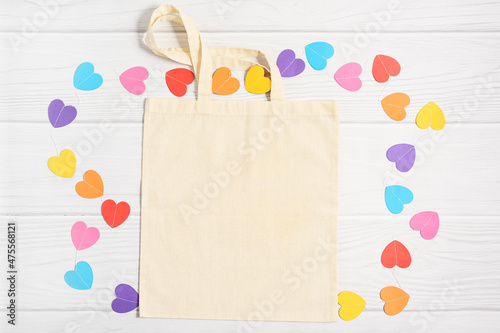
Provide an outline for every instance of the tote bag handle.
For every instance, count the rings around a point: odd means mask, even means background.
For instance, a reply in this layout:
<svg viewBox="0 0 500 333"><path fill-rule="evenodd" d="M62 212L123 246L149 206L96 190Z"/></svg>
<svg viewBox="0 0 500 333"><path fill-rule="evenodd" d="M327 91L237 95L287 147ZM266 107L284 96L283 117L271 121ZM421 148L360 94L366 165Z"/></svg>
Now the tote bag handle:
<svg viewBox="0 0 500 333"><path fill-rule="evenodd" d="M213 68L217 68L223 66L227 66L234 70L247 70L256 65L260 65L251 61L240 59L244 57L249 57L248 54L252 54L252 57L257 57L262 55L260 51L251 49L227 47L208 47L211 54ZM189 48L161 48L157 47L155 53L161 56L166 57L177 62L187 65L192 66ZM183 22L179 16L168 15L158 18L157 22L170 21L183 26ZM152 50L154 46L148 43L154 43L152 31L148 38L146 41ZM261 65L268 73L270 71L266 66Z"/></svg>
<svg viewBox="0 0 500 333"><path fill-rule="evenodd" d="M240 58L265 57L270 69L271 79L271 88L270 97L271 101L284 101L284 94L281 76L275 64L269 61L265 54L258 50L242 48L221 47L213 48L207 48L202 41L198 30L191 18L183 13L173 6L167 4L159 7L153 12L145 39L148 46L154 53L160 56L168 58L181 63L193 66L195 76L198 82L198 100L210 100L212 97L212 69L213 64L220 65L224 64L236 70L245 70L256 64L250 61ZM158 47L154 35L153 28L156 22L171 21L179 24L185 27L188 38L189 49L183 48L175 48L163 49ZM212 62L212 55L214 59Z"/></svg>

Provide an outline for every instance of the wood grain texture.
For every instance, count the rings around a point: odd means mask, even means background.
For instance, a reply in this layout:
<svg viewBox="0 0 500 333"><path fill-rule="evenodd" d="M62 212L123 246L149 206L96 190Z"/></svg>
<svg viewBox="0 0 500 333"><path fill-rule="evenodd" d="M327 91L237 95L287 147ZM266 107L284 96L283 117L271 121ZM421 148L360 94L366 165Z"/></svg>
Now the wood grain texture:
<svg viewBox="0 0 500 333"><path fill-rule="evenodd" d="M192 0L184 0L176 3L177 7L187 13L202 30L227 32L284 30L312 32L319 31L347 31L352 32L363 31L369 22L386 19L383 12L393 9L392 14L385 28L396 31L500 31L500 5L497 1L477 0L439 0L406 1L400 0L359 0L354 3L324 0L310 1L268 1L218 0L207 2ZM0 31L22 31L25 21L38 23L40 31L91 31L95 32L110 31L128 32L145 31L152 11L164 2L158 0L107 2L95 0L81 1L59 0L40 0L28 1L3 0L2 7L3 16L0 25ZM44 16L40 12L48 13L46 23Z"/></svg>
<svg viewBox="0 0 500 333"><path fill-rule="evenodd" d="M332 43L336 49L335 55L330 59L326 70L316 71L307 64L305 72L295 78L283 78L287 98L294 100L336 100L340 102L342 123L394 123L382 110L379 101L388 94L400 91L408 94L411 99L406 122L412 122L419 109L429 101L435 101L447 113L447 122L489 123L500 120L500 114L497 107L500 103L500 66L496 57L500 52L500 44L491 42L499 38L500 34L460 34L384 33L372 38L366 46L358 46L351 34L317 33L313 35L306 33L295 34L274 32L270 33L243 33L238 35L222 33L201 33L205 41L210 46L243 46L264 50L273 62L284 48L293 48L299 57L305 59L304 46L313 41L324 40ZM3 61L0 65L2 95L0 99L0 107L8 111L0 114L0 121L46 122L47 118L46 109L51 100L57 98L78 107L79 114L76 122L98 122L106 119L115 122L141 122L144 97L175 98L167 89L164 78L165 72L170 69L182 66L170 60L156 56L142 43L143 33L101 33L97 39L95 34L81 33L44 33L32 40L17 53L8 48L1 50ZM378 53L388 54L398 59L403 64L401 75L385 84L376 83L372 76L371 69L373 58ZM338 67L350 61L359 62L363 67L363 86L358 93L349 92L341 88L332 78ZM90 60L104 79L102 87L95 91L75 91L72 82L74 71L79 64ZM119 75L128 68L141 65L150 70L146 93L141 96L130 95L121 85L118 79ZM161 45L185 45L185 34L165 33L160 36ZM235 95L213 97L219 99L264 100L264 96L247 93L242 83L240 89ZM196 85L188 86L188 92L184 98L194 98ZM0 32L0 40L3 45L8 45L8 35ZM235 76L243 83L244 73L236 71ZM69 47L75 40L79 48ZM37 61L32 61L33 54L37 54Z"/></svg>
<svg viewBox="0 0 500 333"><path fill-rule="evenodd" d="M19 264L18 326L14 329L1 322L7 331L82 332L327 332L449 332L495 331L500 322L499 254L500 218L499 164L500 96L500 2L483 0L397 1L392 0L326 1L251 1L229 0L199 1L187 0L174 4L194 18L208 46L237 46L261 49L274 61L281 50L290 48L305 60L304 45L320 40L332 43L336 52L323 72L308 67L299 77L283 79L288 100L338 100L341 109L338 255L339 290L352 290L365 298L368 307L352 322L322 323L248 323L223 321L139 319L136 312L119 315L110 310L114 287L121 282L137 287L139 251L139 215L142 125L144 97L174 98L165 85L164 72L180 65L152 54L142 41L151 13L162 1L131 1L5 0L0 3L0 96L0 215L3 222L16 221L18 226ZM131 203L132 215L120 228L110 229L100 215L101 199L90 200L77 197L73 187L86 169L98 170L104 180L105 198ZM403 176L384 156L390 145L403 142L417 144L417 162L414 170ZM388 270L380 264L380 252L394 238L404 243L412 253L413 264L407 269ZM420 130L413 124L417 111L430 100L440 105L447 117L447 125L442 132ZM95 285L90 291L76 291L64 285L63 274L73 267L76 260L86 260L94 267ZM383 200L384 185L403 184L414 191L415 201L400 215L389 214ZM71 82L77 65L90 60L104 77L104 85L94 92L75 91ZM379 290L388 285L400 286L412 296L406 309L394 318L383 314ZM353 60L363 65L363 88L357 93L346 92L335 83L332 76L339 67ZM427 241L409 227L410 216L422 210L434 210L440 213L441 227L435 239ZM47 169L47 159L65 148L72 148L78 155L77 172L72 179L60 179ZM402 73L385 84L376 83L371 76L371 62L376 54L390 54L402 63ZM53 130L47 118L47 105L56 97L78 108L78 118L68 127ZM133 96L124 90L117 77L131 66L146 66L151 73L144 96ZM379 100L392 92L406 92L411 98L407 119L400 123L392 122L381 109ZM92 248L76 253L70 238L71 225L80 220L101 230L101 238ZM161 46L187 46L183 30L166 24L158 28ZM241 88L236 94L218 99L262 100L266 97L253 95ZM184 98L195 98L196 84L192 84ZM6 243L6 232L1 231L0 244ZM232 73L243 83L244 72ZM400 10L388 14L395 2ZM6 291L5 278L0 287Z"/></svg>
<svg viewBox="0 0 500 333"><path fill-rule="evenodd" d="M425 240L409 227L409 217L404 216L362 217L340 217L338 224L338 246L339 290L353 290L367 301L366 311L379 312L384 305L378 294L382 288L389 285L400 286L411 295L407 309L411 311L427 310L432 306L449 311L468 311L472 304L477 304L477 308L500 311L500 290L494 286L500 273L500 259L490 259L486 254L498 251L498 238L500 234L500 226L496 217L457 217L442 215L439 234L432 240ZM24 216L3 218L17 223L20 250L18 262L20 267L19 284L21 291L18 298L23 310L87 310L107 311L114 296L114 288L121 283L127 283L137 288L138 284L140 218L134 215L118 228L111 229L100 216ZM385 246L394 239L404 242L412 255L412 265L406 269L387 269L380 264L380 255ZM94 273L94 285L89 291L77 291L66 286L63 277L66 271L73 269L75 261L85 260L92 266ZM88 226L97 227L101 233L99 241L91 248L77 252L71 241L71 226L78 221L85 221ZM313 255L314 248L296 263ZM286 291L287 285L278 286ZM314 275L313 271L305 279ZM3 234L1 240L6 241Z"/></svg>
<svg viewBox="0 0 500 333"><path fill-rule="evenodd" d="M438 333L450 330L457 332L489 331L492 323L498 322L498 312L477 310L465 311L449 311L435 310L431 311L407 312L401 314L402 319L398 320L381 312L364 312L355 320L348 322L340 321L336 323L296 323L274 322L251 323L232 321L213 321L205 320L159 319L137 318L137 313L117 314L111 311L57 311L57 320L54 320L54 311L40 311L20 311L20 316L31 319L49 332L114 332L135 333L139 331L150 332L164 332L167 326L169 332L177 333L192 332L223 333L246 332L239 327L250 327L247 331L251 332L274 333L306 332L321 333L333 331L338 332L369 332L423 332ZM18 326L20 331L30 330L33 326L25 321Z"/></svg>
<svg viewBox="0 0 500 333"><path fill-rule="evenodd" d="M423 210L438 210L441 214L465 216L473 215L500 215L499 194L496 189L500 181L500 174L496 171L500 161L499 154L491 154L499 143L497 136L499 125L474 125L462 124L456 129L450 125L437 135L431 130L427 132L419 129L413 124L364 125L354 124L345 124L340 126L340 179L339 214L344 216L373 215L386 217L389 213L384 204L384 187L388 185L401 184L411 188L415 196L414 201L402 214L411 214ZM113 124L109 130L102 132L100 124L81 124L53 130L48 123L12 124L0 125L0 138L2 146L12 150L12 158L4 159L0 162L6 176L0 184L2 190L1 213L11 215L50 215L66 214L99 215L101 199L83 199L76 194L74 187L87 169L99 171L104 183L104 200L109 198L130 202L134 216L139 214L142 145L142 124ZM399 173L385 157L386 150L392 145L399 142L417 143L417 161L413 170L405 174ZM65 148L71 148L77 155L77 170L73 179L61 178L53 174L47 167L47 159ZM477 168L477 162L481 160L481 169ZM207 174L207 182L211 180Z"/></svg>

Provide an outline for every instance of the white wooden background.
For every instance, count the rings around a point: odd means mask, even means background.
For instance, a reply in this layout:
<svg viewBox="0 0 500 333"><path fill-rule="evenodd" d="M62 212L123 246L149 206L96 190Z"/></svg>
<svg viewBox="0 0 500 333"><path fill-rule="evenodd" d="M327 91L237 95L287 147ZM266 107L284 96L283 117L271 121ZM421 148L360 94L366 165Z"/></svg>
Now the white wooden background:
<svg viewBox="0 0 500 333"><path fill-rule="evenodd" d="M284 79L286 95L291 100L337 99L341 105L339 253L339 291L352 290L367 300L366 310L352 322L322 323L259 323L252 332L440 332L494 331L500 323L500 134L500 2L496 0L399 0L304 1L180 0L174 4L191 16L200 28L205 42L211 46L240 46L260 49L271 55L272 62L284 48L291 48L304 58L304 45L316 41L331 42L336 51L326 70L318 72L309 67L298 77ZM139 198L143 104L145 97L172 97L163 80L164 72L179 65L151 53L142 41L151 11L163 2L156 0L41 0L25 1L1 0L0 14L0 90L1 190L0 213L3 223L18 222L19 269L18 326L8 328L4 314L1 325L11 332L237 332L240 322L230 321L139 319L136 313L116 314L110 310L115 285L126 282L137 288L139 249ZM414 257L410 268L394 272L403 289L412 296L406 309L394 318L384 314L378 292L387 285L398 285L392 271L380 265L380 252L393 238L405 243ZM73 187L87 169L96 169L105 181L105 198L129 201L133 210L128 221L112 231L100 217L100 200L85 200L76 195ZM74 266L75 251L70 238L70 227L79 219L101 230L101 239L92 248L79 252L78 259L90 262L94 270L94 287L89 291L76 291L64 285L63 274ZM415 143L419 138L417 166L403 178L384 157L388 147L399 142ZM439 136L417 128L413 121L418 110L428 101L435 101L447 114L447 125ZM409 228L409 217L422 210L439 211L442 225L436 238L427 242ZM46 166L47 159L64 148L72 148L79 156L77 174L70 180L54 176ZM383 193L386 184L403 184L413 190L416 199L395 217L384 208ZM363 89L351 94L334 83L333 72L349 60L363 64ZM90 92L75 91L71 82L76 67L84 61L92 62L105 79L101 88ZM124 90L118 79L120 73L132 66L146 66L151 72L145 95L135 97ZM67 127L53 130L47 118L47 106L55 97L78 107L77 120ZM371 63L376 53L394 56L402 64L402 73L385 84L376 83L371 76ZM398 90L411 97L407 119L399 124L389 119L381 109L379 99ZM161 35L162 45L186 45L184 33L165 24ZM243 89L228 98L255 100L265 98L249 94ZM7 284L1 278L1 307L5 309ZM1 248L5 251L6 227L0 232ZM194 84L184 98L194 98ZM234 73L242 82L244 73Z"/></svg>

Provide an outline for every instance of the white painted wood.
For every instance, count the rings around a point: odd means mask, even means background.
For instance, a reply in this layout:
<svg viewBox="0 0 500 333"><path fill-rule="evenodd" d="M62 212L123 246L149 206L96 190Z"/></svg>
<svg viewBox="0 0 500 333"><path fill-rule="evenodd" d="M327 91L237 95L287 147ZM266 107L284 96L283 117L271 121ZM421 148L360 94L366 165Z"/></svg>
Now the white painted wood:
<svg viewBox="0 0 500 333"><path fill-rule="evenodd" d="M366 311L353 321L347 322L342 321L335 323L299 323L271 322L251 323L260 326L237 330L246 322L226 321L162 319L137 318L135 313L131 313L119 315L110 311L105 312L99 311L58 311L56 317L53 311L20 311L20 318L29 318L49 332L121 332L125 333L148 332L165 332L182 333L186 332L227 333L245 332L272 333L309 332L314 333L337 332L423 332L438 333L448 331L460 332L491 331L492 323L498 323L498 312L494 311L475 310L467 311L435 311L406 312L394 317L390 317L380 312L372 312ZM28 332L34 325L25 321L18 326L19 331ZM399 320L395 319L403 317Z"/></svg>
<svg viewBox="0 0 500 333"><path fill-rule="evenodd" d="M394 9L385 29L399 31L500 31L500 5L497 1L477 0L427 0L415 1L393 0L359 0L354 3L349 2L321 0L309 1L269 1L219 0L202 2L194 0L175 1L176 6L192 17L201 30L234 32L243 30L252 31L284 30L309 32L322 31L347 31L351 32L364 31L368 23L386 19L382 13L390 9ZM41 31L92 31L96 32L109 31L145 31L152 11L164 2L156 0L130 1L108 1L90 0L86 1L64 0L42 0L26 1L4 0L1 7L2 17L0 27L2 31L22 31L24 26L31 22ZM44 20L45 13L48 19Z"/></svg>
<svg viewBox="0 0 500 333"><path fill-rule="evenodd" d="M316 72L308 66L302 75L284 80L287 98L295 100L335 99L341 102L339 228L339 290L354 290L367 300L367 308L356 320L332 324L265 323L246 331L236 322L136 318L136 312L120 315L109 311L115 285L122 282L137 286L139 251L139 198L143 102L146 97L172 98L163 81L164 72L180 65L152 54L142 41L151 11L163 1L84 1L50 0L21 1L5 0L0 3L0 91L0 216L3 221L18 221L19 267L18 327L14 329L1 322L6 331L89 332L327 332L446 332L495 331L499 323L500 299L499 277L500 198L499 185L500 75L500 2L479 0L400 1L401 12L392 14L388 24L376 22L392 1L250 1L228 0L200 1L185 0L176 4L196 21L207 44L211 46L238 46L263 49L273 62L282 49L291 48L305 60L303 47L310 42L322 40L334 44L335 54L324 71ZM63 275L75 263L75 252L70 237L71 225L79 219L99 228L103 236L95 246L78 254L78 260L87 260L94 267L95 285L90 291L79 292L64 285ZM79 199L73 187L87 169L99 170L105 182L105 197L130 202L133 216L117 229L108 228L100 215L101 200ZM388 147L399 142L417 143L419 148L417 167L402 179L384 156ZM381 251L393 238L404 242L412 253L413 263L407 270L387 270L379 264ZM439 104L447 115L447 126L438 134L418 129L413 122L420 107L431 100ZM46 167L47 158L70 146L80 155L77 173L73 179L56 178ZM383 186L398 183L412 188L416 200L400 215L389 214L383 202ZM385 316L378 293L383 286L399 284L412 296L407 308L398 316ZM75 91L71 84L75 68L83 61L92 61L105 80L101 88L92 92ZM123 70L141 64L152 72L144 96L134 97L122 88L117 77ZM411 215L426 209L440 212L441 228L436 238L427 242L408 226ZM402 63L402 73L386 85L374 82L370 72L372 59L378 53L392 55ZM353 93L343 90L333 80L334 71L350 60L363 64L363 90ZM47 106L55 97L77 106L79 114L75 122L66 128L52 129L47 118ZM408 117L401 123L393 123L380 108L379 99L399 90L411 96ZM182 30L167 26L159 27L161 45L184 46L186 42ZM251 95L242 89L236 94L222 99L261 100L265 97ZM6 280L2 278L0 300L4 305ZM49 4L55 1L61 4L51 16ZM194 98L196 86L191 85L185 98ZM32 22L36 25L31 35L22 36ZM381 31L363 39L372 27ZM1 231L0 244L5 244L6 232ZM243 82L244 72L233 73ZM44 7L50 18L44 23Z"/></svg>
<svg viewBox="0 0 500 333"><path fill-rule="evenodd" d="M382 216L390 215L384 204L384 187L388 185L401 184L411 188L415 196L414 202L404 211L403 215L410 215L421 210L437 210L442 214L455 216L500 215L500 194L497 189L500 178L497 168L500 163L500 155L492 154L500 143L498 136L500 125L461 124L457 129L450 125L437 135L432 131L419 130L414 124L393 124L381 125L359 124L347 124L340 127L340 183L339 214L345 216L371 215ZM114 124L107 134L102 131L100 124L81 124L54 129L47 123L13 123L0 125L0 138L2 146L11 149L11 158L1 160L2 172L7 176L1 185L6 191L0 203L1 213L11 215L70 215L74 214L99 215L101 199L83 199L76 195L74 187L87 169L99 171L104 183L104 199L125 200L131 204L132 214L139 215L139 209L142 145L142 127L141 123L129 124ZM402 142L416 143L418 157L414 169L406 174L399 173L385 157L386 151L391 145ZM68 147L77 153L77 171L72 179L56 177L47 167L48 158ZM57 146L57 151L51 139L51 132ZM199 175L202 180L206 175Z"/></svg>
<svg viewBox="0 0 500 333"><path fill-rule="evenodd" d="M412 98L405 123L411 123L419 109L429 101L435 101L448 116L447 122L470 122L489 123L500 120L500 67L497 56L500 52L500 44L493 41L500 39L500 34L494 33L485 35L465 33L455 34L385 33L372 38L366 47L357 47L352 34L324 33L292 33L273 32L232 34L222 33L205 33L201 35L209 46L243 46L260 49L269 54L271 61L276 61L277 56L284 48L291 48L305 60L304 46L313 41L322 40L330 42L335 46L336 52L325 71L316 71L307 64L305 72L295 78L283 78L287 98L297 100L338 100L341 104L341 123L394 123L382 110L379 101L388 94L399 91L407 93ZM47 121L47 107L52 99L59 98L69 104L78 106L79 113L76 122L97 122L108 119L114 122L142 122L144 97L176 98L168 91L164 79L165 71L181 66L170 60L155 55L142 43L143 34L101 33L97 39L96 34L80 33L46 33L38 36L15 53L8 47L0 50L2 58L6 60L0 63L0 87L4 94L0 98L0 107L7 111L0 114L0 121ZM72 81L74 72L79 64L90 60L104 77L103 86L94 92L75 91ZM121 85L118 78L121 73L132 66L146 66L152 72L148 80L146 93L141 96L130 95ZM379 53L391 55L401 62L402 74L385 84L376 83L372 76L371 69L374 56ZM333 76L337 69L349 61L356 61L363 65L364 71L361 76L364 85L359 92L347 92L334 81ZM265 96L248 93L243 87L244 73L236 72L242 86L237 94L229 96L215 96L222 99L264 100ZM182 45L186 43L184 34L167 33L160 36L161 45ZM190 85L185 98L195 98L195 85ZM8 45L8 35L0 32L0 40L3 45ZM79 47L69 47L75 40ZM354 46L358 53L352 53ZM37 60L33 61L34 53Z"/></svg>
<svg viewBox="0 0 500 333"><path fill-rule="evenodd" d="M441 223L438 235L432 240L423 240L418 232L410 229L407 217L391 216L340 217L338 226L339 290L352 290L367 300L367 311L380 311L384 304L378 295L383 287L391 285L400 286L411 295L407 310L414 311L425 310L440 303L438 309L450 311L469 311L472 304L477 304L479 308L500 311L500 289L495 287L500 271L500 260L489 260L488 254L497 252L500 229L497 217L483 217L475 216L461 217L441 215ZM138 288L139 246L139 216L133 216L118 228L111 229L100 216L24 216L5 218L18 223L19 255L19 284L21 292L18 299L22 310L48 309L53 310L109 310L116 285L126 283ZM89 249L78 251L77 260L85 260L92 266L94 273L94 285L89 291L77 291L66 286L63 277L66 271L74 268L76 251L72 243L70 233L72 225L81 220L101 231L101 239ZM394 239L404 242L412 255L412 265L406 269L385 269L380 262L380 255L386 245ZM313 255L314 248L296 263L301 265L301 260ZM289 285L284 284L275 287L290 292ZM3 232L0 240L5 241L5 236Z"/></svg>

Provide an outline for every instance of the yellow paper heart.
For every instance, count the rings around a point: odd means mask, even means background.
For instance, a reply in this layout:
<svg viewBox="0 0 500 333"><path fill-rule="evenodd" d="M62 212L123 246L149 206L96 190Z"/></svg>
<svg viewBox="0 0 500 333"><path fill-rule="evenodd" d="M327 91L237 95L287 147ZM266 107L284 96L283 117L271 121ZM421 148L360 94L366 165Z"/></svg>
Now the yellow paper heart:
<svg viewBox="0 0 500 333"><path fill-rule="evenodd" d="M260 94L267 93L271 88L271 80L264 76L264 70L260 65L256 65L251 67L246 76L245 81L245 89L249 92L256 94Z"/></svg>
<svg viewBox="0 0 500 333"><path fill-rule="evenodd" d="M355 293L350 291L344 291L338 294L338 303L341 307L339 310L339 314L340 318L346 321L352 320L359 316L364 309L366 305L366 301L361 297Z"/></svg>
<svg viewBox="0 0 500 333"><path fill-rule="evenodd" d="M428 128L429 126L433 129L437 131L442 129L445 125L445 118L444 114L438 105L433 102L430 102L423 107L418 113L416 117L416 123L419 128L424 129Z"/></svg>
<svg viewBox="0 0 500 333"><path fill-rule="evenodd" d="M66 178L72 178L75 172L76 168L76 158L74 153L70 149L65 149L57 156L52 156L48 161L48 167L52 172L58 176Z"/></svg>

